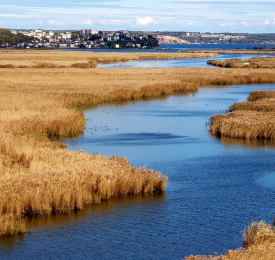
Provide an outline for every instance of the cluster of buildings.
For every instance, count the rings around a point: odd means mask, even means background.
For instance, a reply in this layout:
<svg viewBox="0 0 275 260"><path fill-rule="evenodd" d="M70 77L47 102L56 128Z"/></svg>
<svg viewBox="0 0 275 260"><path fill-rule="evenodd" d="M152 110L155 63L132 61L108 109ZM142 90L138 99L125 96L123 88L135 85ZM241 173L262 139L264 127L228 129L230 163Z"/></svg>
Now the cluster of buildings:
<svg viewBox="0 0 275 260"><path fill-rule="evenodd" d="M247 34L221 33L200 32L185 32L179 37L187 41L192 44L223 44L232 43L230 44L237 43L243 43L247 40L248 36Z"/></svg>
<svg viewBox="0 0 275 260"><path fill-rule="evenodd" d="M243 35L235 35L215 34L207 33L203 33L199 35L201 36L199 37L206 38L215 38L221 41L223 40L236 39L244 39L247 37Z"/></svg>
<svg viewBox="0 0 275 260"><path fill-rule="evenodd" d="M29 37L33 37L35 39L29 42L24 42L18 43L16 47L19 48L34 48L53 47L58 45L59 43L70 42L72 38L72 33L70 32L58 33L53 31L49 31L47 32L40 29L36 30L26 31L19 31L11 30L11 33L16 34L21 34Z"/></svg>
<svg viewBox="0 0 275 260"><path fill-rule="evenodd" d="M147 46L146 42L150 42L147 35L133 35L126 31L108 31L100 32L93 29L82 29L82 30L71 32L59 32L38 30L24 31L10 31L14 34L21 34L30 37L34 38L28 42L22 42L13 47L20 48L84 48L146 48Z"/></svg>

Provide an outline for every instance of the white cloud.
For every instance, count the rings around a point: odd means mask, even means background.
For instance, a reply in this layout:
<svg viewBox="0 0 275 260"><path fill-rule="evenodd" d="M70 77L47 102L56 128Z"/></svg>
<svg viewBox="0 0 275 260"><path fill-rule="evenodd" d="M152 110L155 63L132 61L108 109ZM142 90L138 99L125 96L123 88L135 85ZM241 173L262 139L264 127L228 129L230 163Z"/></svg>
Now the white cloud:
<svg viewBox="0 0 275 260"><path fill-rule="evenodd" d="M113 20L112 19L111 24L117 25L121 25L125 23L124 21L118 20Z"/></svg>
<svg viewBox="0 0 275 260"><path fill-rule="evenodd" d="M110 20L109 21L105 20L103 20L99 21L99 24L104 25L118 25L131 24L131 21L128 20L126 21L116 19Z"/></svg>
<svg viewBox="0 0 275 260"><path fill-rule="evenodd" d="M49 19L48 24L55 26L61 26L65 25L65 23L57 20L50 20Z"/></svg>
<svg viewBox="0 0 275 260"><path fill-rule="evenodd" d="M227 26L231 27L236 25L236 23L219 23L219 25L223 27Z"/></svg>
<svg viewBox="0 0 275 260"><path fill-rule="evenodd" d="M151 17L150 17L148 16L143 18L141 17L136 17L136 24L139 25L144 25L144 26L148 25L155 22L154 21Z"/></svg>
<svg viewBox="0 0 275 260"><path fill-rule="evenodd" d="M189 26L195 25L192 23L188 23L188 27Z"/></svg>
<svg viewBox="0 0 275 260"><path fill-rule="evenodd" d="M102 20L98 23L102 25L107 25L109 23L105 20Z"/></svg>
<svg viewBox="0 0 275 260"><path fill-rule="evenodd" d="M26 15L12 14L0 14L0 17L5 17L20 18L30 18L31 16Z"/></svg>
<svg viewBox="0 0 275 260"><path fill-rule="evenodd" d="M271 32L275 27L274 16L272 14L272 7L275 0L243 0L239 1L217 0L201 0L197 1L191 0L162 0L158 1L154 0L149 1L147 0L136 1L126 0L104 0L100 1L90 0L72 0L62 1L46 0L42 6L39 1L0 0L0 20L6 24L11 28L32 27L39 26L38 20L44 23L42 27L46 29L47 27L60 28L66 27L72 29L78 29L81 27L80 23L87 24L82 27L94 27L98 30L102 30L131 29L140 30L154 26L154 30L184 30L185 26L195 31L203 31L222 32L226 30L234 32L246 32L250 33L261 32ZM88 18L93 22L93 26L89 25L90 23ZM242 21L250 23L242 25ZM228 25L234 22L235 26ZM28 20L22 24L22 20ZM75 2L82 2L81 4ZM235 5L239 6L237 9Z"/></svg>
<svg viewBox="0 0 275 260"><path fill-rule="evenodd" d="M241 24L247 27L249 26L249 23L247 22L242 21Z"/></svg>
<svg viewBox="0 0 275 260"><path fill-rule="evenodd" d="M43 22L41 21L36 22L40 25L43 25Z"/></svg>
<svg viewBox="0 0 275 260"><path fill-rule="evenodd" d="M84 22L80 22L79 24L84 25L91 25L89 26L93 25L93 23L89 18L88 20Z"/></svg>

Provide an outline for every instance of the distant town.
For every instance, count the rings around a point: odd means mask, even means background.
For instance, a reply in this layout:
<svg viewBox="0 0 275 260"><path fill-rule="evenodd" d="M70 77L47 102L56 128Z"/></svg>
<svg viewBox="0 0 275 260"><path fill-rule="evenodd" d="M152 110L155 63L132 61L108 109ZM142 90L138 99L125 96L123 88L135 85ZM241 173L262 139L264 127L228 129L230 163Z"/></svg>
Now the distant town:
<svg viewBox="0 0 275 260"><path fill-rule="evenodd" d="M111 48L115 49L124 48L138 48L147 49L159 47L158 40L150 34L135 34L124 31L97 31L93 29L84 29L77 31L57 32L59 31L45 31L38 29L28 31L18 30L9 30L10 35L22 36L20 38L11 36L9 40L2 35L0 30L0 46L3 48L24 48L28 49L33 48L45 48L49 49L54 48L84 48L88 49L95 48ZM2 29L3 32L8 30Z"/></svg>
<svg viewBox="0 0 275 260"><path fill-rule="evenodd" d="M275 45L275 34L244 34L231 33L189 32L184 32L158 31L154 32L134 31L127 31L123 30L117 31L99 31L92 29L84 29L76 31L69 30L67 31L54 31L38 29L30 30L18 30L0 29L0 48L51 49L81 48L86 49L100 48L113 49L138 48L139 49L151 49L160 48L158 44L244 44L265 45L263 44Z"/></svg>
<svg viewBox="0 0 275 260"><path fill-rule="evenodd" d="M258 45L256 44L262 45L267 44L265 45L271 44L271 45L275 44L275 33L269 34L259 34L237 33L221 33L199 32L191 32L169 31L164 31L160 32L149 32L154 36L158 38L159 44L166 44L170 43L171 44L175 43L188 44L249 44Z"/></svg>

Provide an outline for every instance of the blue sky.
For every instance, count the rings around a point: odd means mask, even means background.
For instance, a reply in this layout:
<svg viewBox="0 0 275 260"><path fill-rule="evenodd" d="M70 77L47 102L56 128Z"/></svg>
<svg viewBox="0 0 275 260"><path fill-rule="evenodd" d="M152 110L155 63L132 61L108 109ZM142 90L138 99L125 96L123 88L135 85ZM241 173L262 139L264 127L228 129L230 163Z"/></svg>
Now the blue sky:
<svg viewBox="0 0 275 260"><path fill-rule="evenodd" d="M46 0L42 1L36 0L0 0L0 27L5 28L30 28L53 29L70 29L93 28L99 30L113 30L124 29L128 30L189 31L212 32L226 32L271 33L275 32L275 0L265 0L261 1L257 0L214 0L210 1L204 0L134 0L103 0L99 1L91 0Z"/></svg>

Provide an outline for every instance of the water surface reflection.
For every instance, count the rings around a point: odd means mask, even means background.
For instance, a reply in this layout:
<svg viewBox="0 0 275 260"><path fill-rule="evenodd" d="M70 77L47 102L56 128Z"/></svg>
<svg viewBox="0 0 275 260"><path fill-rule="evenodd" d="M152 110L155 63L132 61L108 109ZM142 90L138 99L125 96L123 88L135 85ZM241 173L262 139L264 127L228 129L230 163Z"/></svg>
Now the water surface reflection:
<svg viewBox="0 0 275 260"><path fill-rule="evenodd" d="M65 215L55 215L29 219L33 233L7 239L0 239L0 259L35 259L39 258L72 259L180 259L192 254L203 254L224 253L229 249L242 247L242 236L241 231L253 221L264 220L271 223L275 212L274 203L275 196L274 185L266 185L274 182L275 161L274 160L275 152L273 144L266 142L251 142L226 138L220 139L213 138L207 131L209 119L212 115L226 111L235 102L245 101L251 91L262 89L274 89L275 85L248 85L223 88L201 88L199 92L188 96L172 96L165 99L112 104L101 106L85 111L87 122L84 134L76 139L65 140L71 150L81 149L91 153L98 152L107 156L116 154L127 157L133 165L144 166L160 171L168 175L170 182L165 196L136 196L109 200L100 205L91 205L82 211Z"/></svg>
<svg viewBox="0 0 275 260"><path fill-rule="evenodd" d="M235 59L239 58L244 60L255 57L264 57L275 56L275 54L221 54L217 57L196 58L184 59L179 59L157 60L133 60L124 62L110 63L104 63L98 64L97 68L168 68L191 67L202 67L206 68L221 69L212 65L208 65L207 62L209 60L216 60Z"/></svg>

